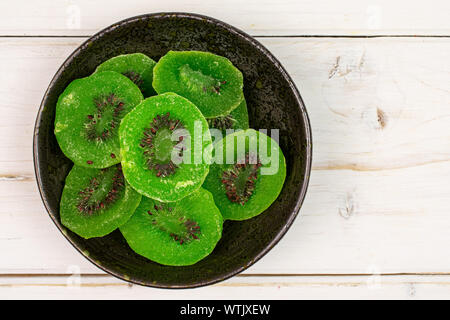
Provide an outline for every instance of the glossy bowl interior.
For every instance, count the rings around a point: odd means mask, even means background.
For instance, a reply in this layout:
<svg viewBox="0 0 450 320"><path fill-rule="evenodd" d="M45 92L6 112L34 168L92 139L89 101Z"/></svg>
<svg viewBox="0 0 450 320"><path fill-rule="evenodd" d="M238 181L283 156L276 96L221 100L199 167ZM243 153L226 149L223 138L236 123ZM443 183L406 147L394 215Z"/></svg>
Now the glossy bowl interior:
<svg viewBox="0 0 450 320"><path fill-rule="evenodd" d="M186 288L211 284L228 278L242 271L254 263L272 248L287 231L297 215L306 193L310 171L312 147L309 120L302 100L293 82L279 62L258 42L248 35L227 24L205 16L182 13L161 13L145 15L128 19L111 26L89 39L74 52L61 67L50 84L37 116L34 139L34 156L36 176L43 201L51 218L68 240L89 260L105 271L124 280L148 286L170 288ZM264 213L252 219L241 222L226 221L222 238L212 254L193 266L181 267L169 267L154 263L136 254L130 249L118 230L105 237L84 240L61 225L59 215L59 201L64 184L64 179L73 165L62 153L53 134L55 109L58 97L69 83L75 79L90 75L101 62L120 54L141 52L157 60L169 50L196 50L209 51L226 57L244 73L244 93L247 100L251 128L280 129L280 145L287 160L287 177L281 194L276 202Z"/></svg>

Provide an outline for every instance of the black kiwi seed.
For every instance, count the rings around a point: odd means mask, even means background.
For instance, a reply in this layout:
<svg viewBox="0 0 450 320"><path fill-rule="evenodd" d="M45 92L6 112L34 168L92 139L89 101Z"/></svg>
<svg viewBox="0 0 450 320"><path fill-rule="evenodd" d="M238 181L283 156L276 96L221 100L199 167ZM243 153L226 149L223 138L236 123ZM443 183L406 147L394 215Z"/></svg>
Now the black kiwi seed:
<svg viewBox="0 0 450 320"><path fill-rule="evenodd" d="M165 232L169 232L167 227L164 225L166 224L170 225L172 230L174 225L177 225L177 231L173 231L170 233L170 237L181 245L189 242L194 239L198 239L201 234L200 226L195 221L188 219L184 216L178 211L171 207L165 204L161 204L157 205L155 204L153 210L146 211L153 221L150 222L154 225L159 227L159 229Z"/></svg>
<svg viewBox="0 0 450 320"><path fill-rule="evenodd" d="M88 114L85 124L85 135L88 140L100 142L107 140L115 134L120 123L121 118L121 114L124 109L124 102L119 99L114 93L98 97L93 102L96 108L94 114Z"/></svg>
<svg viewBox="0 0 450 320"><path fill-rule="evenodd" d="M142 75L134 71L126 71L121 74L125 76L128 78L134 83L142 90L143 88L143 80Z"/></svg>
<svg viewBox="0 0 450 320"><path fill-rule="evenodd" d="M77 208L80 213L88 215L92 215L102 209L106 209L118 199L125 186L124 176L120 164L119 166L101 169L99 175L91 179L89 185L84 190L80 191L77 203ZM109 187L105 191L104 186Z"/></svg>
<svg viewBox="0 0 450 320"><path fill-rule="evenodd" d="M164 115L157 115L151 122L148 128L144 129L143 136L141 140L140 147L144 149L143 153L145 158L146 164L149 170L154 170L157 177L166 177L175 173L178 166L172 161L171 154L174 147L178 152L178 157L183 157L183 153L185 149L184 140L185 136L180 136L178 141L169 141L167 140L161 143L162 145L156 145L155 142L160 132L171 133L178 129L184 129L183 125L179 119L171 119L169 111ZM166 150L162 158L158 159L157 154L163 148ZM166 148L168 144L170 148Z"/></svg>
<svg viewBox="0 0 450 320"><path fill-rule="evenodd" d="M230 115L226 115L228 116L225 116L214 118L207 119L208 124L210 128L214 128L224 131L222 130L230 129L232 128L235 121L237 121Z"/></svg>
<svg viewBox="0 0 450 320"><path fill-rule="evenodd" d="M215 79L208 79L205 81L210 83L209 84L205 86L202 87L203 92L205 93L209 91L215 94L220 95L221 93L221 87L227 83L226 81L219 81ZM208 80L210 81L207 81Z"/></svg>
<svg viewBox="0 0 450 320"><path fill-rule="evenodd" d="M251 197L255 189L255 183L258 178L258 170L262 165L259 158L256 155L247 153L245 157L245 162L236 164L230 169L223 171L221 180L226 190L226 195L231 202L238 203L243 206Z"/></svg>

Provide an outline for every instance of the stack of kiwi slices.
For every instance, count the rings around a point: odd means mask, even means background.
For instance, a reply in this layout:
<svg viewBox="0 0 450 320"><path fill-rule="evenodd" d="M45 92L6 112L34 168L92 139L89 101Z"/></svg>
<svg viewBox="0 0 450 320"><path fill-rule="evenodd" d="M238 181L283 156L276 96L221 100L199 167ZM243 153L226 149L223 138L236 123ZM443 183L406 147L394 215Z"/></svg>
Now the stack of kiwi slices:
<svg viewBox="0 0 450 320"><path fill-rule="evenodd" d="M285 158L277 143L266 135L249 128L248 112L243 90L243 75L228 59L207 52L191 51L170 51L157 62L142 53L127 54L113 57L101 64L91 76L75 80L67 86L57 101L54 132L61 150L74 164L66 179L60 202L60 217L63 225L85 239L104 236L118 229L136 253L162 265L179 266L192 265L211 254L221 237L223 220L245 220L260 214L276 200L282 188L286 174Z"/></svg>

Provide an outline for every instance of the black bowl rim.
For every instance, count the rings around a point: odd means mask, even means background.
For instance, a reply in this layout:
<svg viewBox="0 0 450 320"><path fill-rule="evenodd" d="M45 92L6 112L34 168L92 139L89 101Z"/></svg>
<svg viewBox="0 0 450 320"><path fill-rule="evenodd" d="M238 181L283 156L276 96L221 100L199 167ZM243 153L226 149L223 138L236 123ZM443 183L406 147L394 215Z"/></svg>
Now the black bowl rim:
<svg viewBox="0 0 450 320"><path fill-rule="evenodd" d="M270 251L285 235L297 216L304 201L308 187L312 160L312 137L310 121L302 98L294 82L277 58L266 48L258 41L251 36L239 29L226 23L211 17L194 13L178 12L159 12L140 15L128 18L115 23L96 33L79 46L65 61L58 70L52 79L45 93L38 112L34 128L33 147L33 160L36 179L40 195L48 214L58 229L77 251L89 261L105 272L121 280L131 283L144 286L157 288L180 289L196 288L214 284L228 279L242 272L254 264ZM300 193L295 206L284 227L276 236L256 257L249 261L246 265L231 271L224 275L212 280L186 285L160 285L149 282L139 281L135 280L104 267L83 252L71 238L70 239L52 215L49 205L45 197L40 172L38 143L39 125L41 121L43 111L50 91L53 87L68 64L90 43L121 26L141 20L152 18L166 18L171 17L194 19L204 21L221 27L250 43L255 47L271 61L286 80L294 94L297 101L300 107L300 111L305 127L306 146L305 169L304 179L302 184Z"/></svg>

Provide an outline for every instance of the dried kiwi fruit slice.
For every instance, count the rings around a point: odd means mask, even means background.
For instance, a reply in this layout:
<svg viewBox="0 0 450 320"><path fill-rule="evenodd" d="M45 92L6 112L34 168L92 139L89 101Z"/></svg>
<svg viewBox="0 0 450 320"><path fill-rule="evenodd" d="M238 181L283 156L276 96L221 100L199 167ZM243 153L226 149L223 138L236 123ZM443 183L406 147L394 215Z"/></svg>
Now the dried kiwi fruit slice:
<svg viewBox="0 0 450 320"><path fill-rule="evenodd" d="M215 55L209 52L193 51L169 51L166 55L161 58L154 69L153 86L158 93L173 92L178 94L192 101L201 111L206 118L211 118L228 115L232 111L240 104L243 98L243 75L227 58Z"/></svg>
<svg viewBox="0 0 450 320"><path fill-rule="evenodd" d="M232 129L235 130L242 129L240 130L245 130L249 128L249 119L246 101L247 100L243 99L239 106L235 109L228 115L215 118L208 118L207 121L210 128L221 130L223 136L226 135L226 130Z"/></svg>
<svg viewBox="0 0 450 320"><path fill-rule="evenodd" d="M196 190L200 187L209 171L209 164L208 159L204 157L205 153L212 150L211 138L206 120L196 106L188 100L173 93L167 93L146 99L124 118L119 130L122 164L125 177L132 187L142 194L153 199L163 202L171 202L180 200Z"/></svg>
<svg viewBox="0 0 450 320"><path fill-rule="evenodd" d="M138 104L142 101L143 97L138 87L126 77L116 72L101 72L86 78L74 80L60 96L56 108L55 128L54 132L60 147L64 154L77 165L94 168L103 168L111 166L120 162L118 130L122 118Z"/></svg>
<svg viewBox="0 0 450 320"><path fill-rule="evenodd" d="M245 220L258 215L268 208L277 198L283 186L286 175L286 166L284 156L278 144L264 133L249 129L231 134L214 144L214 155L215 161L210 168L210 172L205 181L203 187L212 193L217 206L226 220Z"/></svg>
<svg viewBox="0 0 450 320"><path fill-rule="evenodd" d="M141 203L131 218L120 230L131 248L137 253L151 260L164 265L179 266L192 265L204 258L212 252L221 237L223 220L219 210L216 206L210 192L201 188L178 202L168 203L161 203L143 196Z"/></svg>
<svg viewBox="0 0 450 320"><path fill-rule="evenodd" d="M75 165L67 176L60 203L60 215L62 224L77 234L84 238L101 237L106 235L113 231L128 221L141 201L141 195L132 189L125 181L120 164L108 168L100 169L87 168Z"/></svg>
<svg viewBox="0 0 450 320"><path fill-rule="evenodd" d="M145 97L154 96L156 93L152 86L153 78L153 69L156 64L156 62L144 54L140 53L130 54L120 55L112 58L104 62L97 67L96 72L113 71L120 73L134 82L140 89Z"/></svg>

